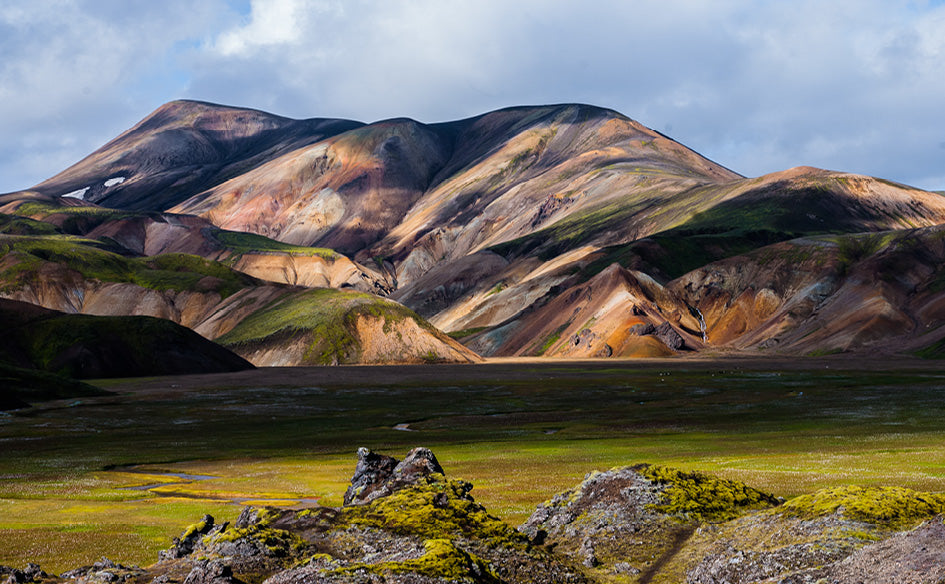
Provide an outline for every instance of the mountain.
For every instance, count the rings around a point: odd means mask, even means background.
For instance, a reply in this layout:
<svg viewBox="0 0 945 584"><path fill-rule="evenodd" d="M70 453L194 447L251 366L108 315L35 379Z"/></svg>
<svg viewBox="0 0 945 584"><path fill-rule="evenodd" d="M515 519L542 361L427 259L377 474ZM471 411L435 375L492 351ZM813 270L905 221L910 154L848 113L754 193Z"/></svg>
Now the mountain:
<svg viewBox="0 0 945 584"><path fill-rule="evenodd" d="M309 288L262 281L218 262L193 255L173 253L135 258L117 254L99 241L58 233L51 235L0 235L0 294L9 299L66 312L100 316L149 316L189 327L207 339L219 340L258 366L376 362L476 361L478 356L435 329L403 305L370 294L327 288ZM141 348L146 359L159 354L140 342L105 344L109 334L106 321L118 327L122 321L83 320L73 313L72 326L103 325L84 331L90 342L96 339L100 351L124 355L123 347ZM42 336L43 343L53 343L55 336ZM295 256L276 254L276 258L291 259ZM246 256L237 253L237 266ZM25 339L15 338L16 343L28 343ZM206 341L221 352L226 350Z"/></svg>
<svg viewBox="0 0 945 584"><path fill-rule="evenodd" d="M0 361L20 368L35 369L77 378L126 377L239 371L253 367L248 362L186 328L163 319L131 316L102 317L63 313L16 301L0 299L0 319L5 334L0 342Z"/></svg>
<svg viewBox="0 0 945 584"><path fill-rule="evenodd" d="M242 173L278 154L361 125L357 122L321 119L293 120L250 109L232 108L194 101L176 101L164 105L137 124L77 164L36 186L31 190L47 198L69 196L111 207L139 210L152 210L170 206L222 180Z"/></svg>
<svg viewBox="0 0 945 584"><path fill-rule="evenodd" d="M291 120L256 111L181 100L167 104L79 163L27 191L0 195L0 212L12 215L0 232L76 235L138 260L175 252L199 256L268 282L308 287L351 288L397 301L482 354L569 357L674 355L690 351L764 351L797 354L873 349L896 337L896 346L918 351L940 340L937 322L903 290L866 294L871 282L904 279L926 285L920 274L880 261L879 257L905 257L900 242L919 239L936 259L929 233L945 222L945 196L877 178L804 166L748 179L619 113L599 107L573 104L509 108L458 121L428 124L402 118L368 124L332 119ZM252 311L242 311L211 331L197 319L181 319L212 339L223 335ZM760 260L793 250L802 255L813 245L822 251L812 263L784 261L760 265ZM838 259L869 239L875 263ZM836 302L828 324L822 320L828 295ZM940 292L932 285L923 301L934 306ZM841 302L861 282L861 296ZM30 301L55 305L36 295Z"/></svg>

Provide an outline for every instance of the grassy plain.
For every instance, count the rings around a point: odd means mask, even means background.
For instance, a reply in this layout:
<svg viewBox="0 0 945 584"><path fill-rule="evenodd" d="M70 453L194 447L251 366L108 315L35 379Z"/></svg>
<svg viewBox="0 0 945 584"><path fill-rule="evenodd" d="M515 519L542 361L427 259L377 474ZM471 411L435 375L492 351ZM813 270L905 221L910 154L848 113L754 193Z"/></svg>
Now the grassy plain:
<svg viewBox="0 0 945 584"><path fill-rule="evenodd" d="M116 395L50 402L0 417L0 564L19 566L35 560L48 570L62 571L106 556L125 563L151 564L173 536L208 512L223 520L234 519L242 504L269 502L285 505L338 504L354 466L356 447L363 446L399 456L418 444L433 448L449 476L473 481L475 498L514 526L526 518L536 504L577 483L588 471L641 462L708 471L787 498L842 484L891 485L930 491L945 491L945 427L941 424L945 390L945 373L929 362L857 363L839 357L792 362L719 360L703 361L492 362L483 365L390 367L276 368L232 374L99 382ZM217 477L195 481L166 474L181 473ZM150 484L149 490L125 489Z"/></svg>

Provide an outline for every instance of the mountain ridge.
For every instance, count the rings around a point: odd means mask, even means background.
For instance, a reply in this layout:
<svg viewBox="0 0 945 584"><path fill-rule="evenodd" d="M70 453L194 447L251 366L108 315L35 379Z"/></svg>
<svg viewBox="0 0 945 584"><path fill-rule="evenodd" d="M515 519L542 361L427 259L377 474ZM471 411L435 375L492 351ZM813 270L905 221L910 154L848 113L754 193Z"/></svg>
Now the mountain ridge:
<svg viewBox="0 0 945 584"><path fill-rule="evenodd" d="M316 118L295 120L255 110L178 100L165 105L79 163L28 191L0 196L0 211L53 223L71 233L119 245L133 256L179 251L227 262L214 233L248 233L290 246L325 249L346 259L334 263L265 251L244 254L235 267L277 282L337 287L354 286L400 301L439 328L457 333L467 343L488 355L541 354L582 357L610 355L672 355L684 350L728 349L752 351L779 345L777 329L762 319L723 316L705 299L726 297L726 284L699 275L720 262L804 238L863 233L902 232L945 224L945 197L869 176L801 166L749 179L614 110L583 104L514 106L458 120L427 124L402 116L372 123ZM566 298L584 293L624 297L609 315L585 313ZM835 259L811 269L807 276L838 292L830 282L846 282ZM877 318L908 299L897 292L884 300L863 304L863 310ZM607 270L622 274L640 294L615 292L625 284L594 282ZM660 288L642 320L631 309L643 310L640 282ZM833 351L839 347L783 344L784 350ZM702 339L695 314L705 312L709 343ZM116 214L99 226L77 215ZM925 324L934 343L939 337L937 316ZM839 343L843 351L872 346L858 341ZM627 334L649 328L663 330L663 336ZM522 339L512 330L531 331L537 339ZM771 290L767 281L757 281L752 291ZM908 239L880 239L880 248ZM590 336L616 343L587 343Z"/></svg>

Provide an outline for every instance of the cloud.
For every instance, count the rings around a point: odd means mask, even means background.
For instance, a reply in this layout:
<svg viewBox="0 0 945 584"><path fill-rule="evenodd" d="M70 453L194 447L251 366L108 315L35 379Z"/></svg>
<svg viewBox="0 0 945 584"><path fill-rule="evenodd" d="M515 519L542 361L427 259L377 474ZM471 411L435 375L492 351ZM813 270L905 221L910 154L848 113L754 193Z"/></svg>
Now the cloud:
<svg viewBox="0 0 945 584"><path fill-rule="evenodd" d="M404 115L428 122L455 119L510 105L580 101L617 109L744 174L755 175L803 164L868 173L931 188L945 188L945 107L940 97L945 89L945 13L941 2L870 0L800 0L790 3L750 0L589 0L579 3L562 0L400 0L253 0L247 5L174 1L143 15L117 0L106 10L76 1L34 7L33 2L16 2L0 10L0 128L5 136L19 136L0 146L0 161L21 158L39 173L43 150L54 153L42 178L89 152L167 99L186 97L259 108L294 117L345 117L368 121Z"/></svg>
<svg viewBox="0 0 945 584"><path fill-rule="evenodd" d="M174 0L158 3L142 2L129 9L130 3L119 1L37 0L6 0L0 8L0 136L0 192L27 187L65 168L135 122L143 114L186 87L186 73L179 71L173 57L176 44L187 41L217 19L220 7L206 1L195 7L192 2Z"/></svg>

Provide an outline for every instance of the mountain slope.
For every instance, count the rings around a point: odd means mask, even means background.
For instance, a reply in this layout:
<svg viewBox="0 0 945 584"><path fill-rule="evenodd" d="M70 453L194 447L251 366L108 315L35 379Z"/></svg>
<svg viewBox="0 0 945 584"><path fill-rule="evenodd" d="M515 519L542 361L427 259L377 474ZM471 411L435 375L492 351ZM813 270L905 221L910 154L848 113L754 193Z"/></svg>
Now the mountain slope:
<svg viewBox="0 0 945 584"><path fill-rule="evenodd" d="M101 316L152 316L182 324L211 340L233 332L228 338L235 350L258 366L362 362L473 361L479 357L444 335L403 306L369 294L327 289L313 289L263 282L217 262L186 254L171 254L131 259L101 248L101 242L57 234L38 236L0 235L0 296L70 313ZM278 343L307 342L311 347L337 338L343 338L343 347L322 348L328 359L311 359L311 350L294 350ZM259 330L253 323L262 323L266 327L281 325L262 335L246 336L246 332ZM88 333L89 337L105 342L113 329ZM77 328L93 322L69 315ZM46 335L42 343L53 346L56 337ZM111 347L116 354L123 354L121 343ZM288 315L289 321L274 320L276 314ZM132 348L141 344L125 343Z"/></svg>
<svg viewBox="0 0 945 584"><path fill-rule="evenodd" d="M35 186L32 190L50 198L70 194L105 206L137 210L163 210L199 191L212 186L231 176L244 172L265 160L285 151L358 126L357 122L327 119L293 120L254 110L228 107L201 102L181 100L163 105L136 125L72 167Z"/></svg>
<svg viewBox="0 0 945 584"><path fill-rule="evenodd" d="M205 339L188 329L163 319L126 316L102 317L62 313L15 301L0 298L0 319L5 334L0 342L0 360L21 368L38 369L77 378L125 377L238 371L251 368L249 363L226 349Z"/></svg>

